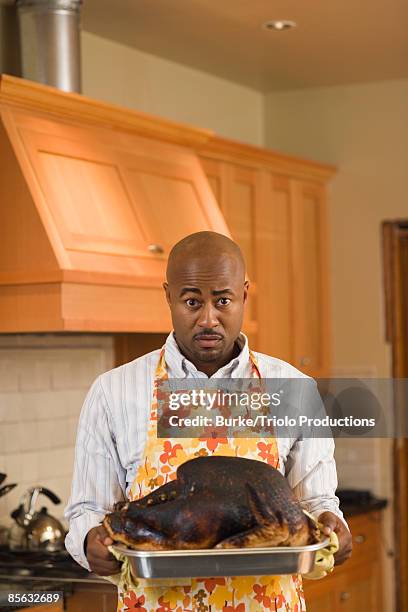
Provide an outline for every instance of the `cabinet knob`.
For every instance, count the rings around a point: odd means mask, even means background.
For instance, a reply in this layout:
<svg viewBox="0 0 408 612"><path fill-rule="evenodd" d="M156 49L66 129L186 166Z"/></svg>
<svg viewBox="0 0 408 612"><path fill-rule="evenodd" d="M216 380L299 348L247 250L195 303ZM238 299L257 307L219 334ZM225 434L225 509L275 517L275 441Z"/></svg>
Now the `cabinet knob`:
<svg viewBox="0 0 408 612"><path fill-rule="evenodd" d="M340 593L340 601L348 601L350 598L350 593L346 591L344 591Z"/></svg>
<svg viewBox="0 0 408 612"><path fill-rule="evenodd" d="M366 536L364 534L360 534L354 537L354 542L358 544L364 543L366 540Z"/></svg>
<svg viewBox="0 0 408 612"><path fill-rule="evenodd" d="M306 356L300 358L300 365L302 366L306 366L310 365L311 361L311 358Z"/></svg>
<svg viewBox="0 0 408 612"><path fill-rule="evenodd" d="M157 244L151 244L148 246L148 250L152 253L156 254L160 254L164 253L164 251L163 247Z"/></svg>

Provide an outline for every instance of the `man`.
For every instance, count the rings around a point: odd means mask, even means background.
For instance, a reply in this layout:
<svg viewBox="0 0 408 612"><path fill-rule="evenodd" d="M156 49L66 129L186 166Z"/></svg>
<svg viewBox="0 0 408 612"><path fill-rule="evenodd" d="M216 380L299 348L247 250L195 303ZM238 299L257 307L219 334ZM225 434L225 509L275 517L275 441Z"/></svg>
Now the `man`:
<svg viewBox="0 0 408 612"><path fill-rule="evenodd" d="M186 237L174 246L168 259L167 280L163 285L171 313L174 331L169 336L164 347L99 377L88 394L81 414L78 431L72 491L65 517L70 520L70 530L66 539L66 547L78 563L102 576L116 573L120 567L106 548L113 543L100 523L115 502L128 498L135 499L135 487L144 494L149 493L142 469L144 464L149 466L156 479L160 477L157 457L162 456L150 415L154 402L154 382L158 375L158 364L162 364L165 375L171 378L242 377L287 378L304 376L298 370L278 359L250 351L241 329L248 288L243 257L237 244L225 236L212 232L200 232ZM336 531L340 544L335 563L342 563L351 553L351 537L338 506L335 490L337 485L336 469L333 455L334 445L331 439L276 440L279 467L304 507L325 525L325 534ZM304 610L300 585L294 592L293 581L283 586L285 577L281 577L281 587L273 582L276 610ZM152 595L147 587L135 594L133 599L148 609L149 597L163 603L163 591L155 590ZM206 590L192 583L183 594L191 599L191 606L199 604L193 599ZM242 600L243 610L253 608L254 597L251 587ZM213 591L209 591L199 603L212 603L212 610L218 609ZM119 597L119 609L126 609L126 593ZM184 459L194 456L189 446L183 448ZM229 594L227 581L223 597L228 601ZM289 600L295 598L300 600L296 609ZM259 453L248 457L257 459L263 456ZM211 455L205 446L200 451ZM273 589L271 583L264 588Z"/></svg>

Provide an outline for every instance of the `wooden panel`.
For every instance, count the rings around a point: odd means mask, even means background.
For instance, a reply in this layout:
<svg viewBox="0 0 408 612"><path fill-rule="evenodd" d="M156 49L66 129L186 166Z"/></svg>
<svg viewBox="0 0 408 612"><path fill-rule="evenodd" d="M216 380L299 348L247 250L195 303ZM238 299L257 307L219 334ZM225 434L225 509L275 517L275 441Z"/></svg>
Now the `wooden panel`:
<svg viewBox="0 0 408 612"><path fill-rule="evenodd" d="M259 332L256 338L252 339L257 350L279 357L313 376L327 376L329 372L329 345L327 265L327 230L325 214L325 193L323 184L292 179L264 170L243 166L241 156L237 154L237 164L227 163L215 155L211 159L207 150L201 160L205 171L212 185L233 237L240 245L247 261L248 275L251 281L255 280L256 297L250 305L250 318L257 320Z"/></svg>
<svg viewBox="0 0 408 612"><path fill-rule="evenodd" d="M134 210L121 178L115 153L110 149L96 144L91 144L85 132L81 142L66 139L48 134L35 133L26 129L20 131L43 194L45 202L61 236L66 249L118 255L134 256L147 254L147 242L141 222Z"/></svg>
<svg viewBox="0 0 408 612"><path fill-rule="evenodd" d="M130 331L153 332L169 332L171 328L171 319L163 288L125 287L114 287L99 285L92 285L69 283L63 283L62 288L62 308L66 330L76 331L82 328L95 331ZM99 305L103 305L102 309Z"/></svg>
<svg viewBox="0 0 408 612"><path fill-rule="evenodd" d="M225 182L223 170L223 164L217 161L204 158L200 158L200 162L211 188L215 198L222 212L223 208L225 196Z"/></svg>
<svg viewBox="0 0 408 612"><path fill-rule="evenodd" d="M348 569L357 564L368 562L374 558L378 554L381 545L382 529L382 516L380 512L374 512L366 515L362 515L353 517L349 520L349 525L353 540L353 550L351 558L347 562L344 567Z"/></svg>
<svg viewBox="0 0 408 612"><path fill-rule="evenodd" d="M228 200L224 205L224 210L229 228L234 239L238 243L242 250L247 264L247 272L250 279L256 282L256 274L254 256L255 229L256 186L257 172L236 166L228 165L226 168L228 180Z"/></svg>
<svg viewBox="0 0 408 612"><path fill-rule="evenodd" d="M199 162L191 153L179 148L132 139L135 150L140 150L140 154L120 153L121 172L127 189L131 197L135 211L141 211L143 222L150 244L160 245L167 256L174 243L189 234L199 231L212 230L229 235L229 231Z"/></svg>
<svg viewBox="0 0 408 612"><path fill-rule="evenodd" d="M211 176L206 175L209 181L210 186L217 201L217 203L219 203L221 198L221 190L220 179L216 176Z"/></svg>
<svg viewBox="0 0 408 612"><path fill-rule="evenodd" d="M36 611L37 612L64 612L64 610L63 603L56 603L52 604L48 604L32 606L31 607L19 608L20 612L32 612L34 606Z"/></svg>
<svg viewBox="0 0 408 612"><path fill-rule="evenodd" d="M293 297L294 319L294 365L305 372L317 377L327 376L329 356L328 341L329 334L328 323L327 246L327 228L325 214L325 200L323 188L319 185L298 181L291 181L292 256L294 293Z"/></svg>
<svg viewBox="0 0 408 612"><path fill-rule="evenodd" d="M5 333L29 332L34 330L38 332L55 331L131 332L157 332L168 333L171 328L171 319L162 288L112 286L72 283L57 283L53 284L0 286L0 318L2 329Z"/></svg>
<svg viewBox="0 0 408 612"><path fill-rule="evenodd" d="M333 574L317 582L304 580L304 587L308 612L319 612L329 610L333 612L361 612L365 610L373 611L382 610L381 587L379 564L375 559L368 559L364 564L360 564L340 573L335 569Z"/></svg>
<svg viewBox="0 0 408 612"><path fill-rule="evenodd" d="M264 169L288 178L298 178L306 180L311 180L322 183L326 182L333 176L336 171L335 167L330 165L318 163L293 156L285 155L275 151L262 147L246 144L214 135L206 143L199 151L201 156L208 158L231 163L245 167L255 169Z"/></svg>
<svg viewBox="0 0 408 612"><path fill-rule="evenodd" d="M353 570L343 574L340 591L338 594L338 604L336 608L339 612L360 612L363 610L377 610L382 608L382 603L379 590L379 570L378 563L374 561L368 562L353 568Z"/></svg>
<svg viewBox="0 0 408 612"><path fill-rule="evenodd" d="M338 596L338 592L340 592L340 581L335 570L333 574L330 576L317 581L303 580L303 585L305 596L307 612L328 612L329 610L332 612L336 612L336 607Z"/></svg>
<svg viewBox="0 0 408 612"><path fill-rule="evenodd" d="M262 176L262 194L257 204L255 233L256 239L257 283L260 290L257 302L257 312L259 325L261 332L258 339L258 346L260 351L273 355L291 363L293 356L293 320L292 297L291 238L290 215L290 188L289 181L284 178L275 177L266 171Z"/></svg>
<svg viewBox="0 0 408 612"><path fill-rule="evenodd" d="M117 589L111 584L79 584L77 583L73 594L66 598L66 612L116 612L117 606Z"/></svg>
<svg viewBox="0 0 408 612"><path fill-rule="evenodd" d="M4 109L1 114L12 145L31 192L33 209L37 210L62 269L110 274L127 274L150 284L154 277L157 286L163 280L167 254L174 243L187 234L200 230L214 230L228 235L228 229L197 157L192 151L168 143L142 138L132 134L117 133L110 127L86 127L62 122L51 116L30 114L18 109ZM157 243L164 247L164 254L152 251L149 247ZM92 282L99 283L102 279L95 275Z"/></svg>
<svg viewBox="0 0 408 612"><path fill-rule="evenodd" d="M13 277L24 275L26 279L40 276L44 278L50 272L55 274L59 269L57 258L42 224L38 213L32 203L31 195L27 186L4 127L0 123L0 226L1 230L0 253L0 284L9 283Z"/></svg>
<svg viewBox="0 0 408 612"><path fill-rule="evenodd" d="M306 597L307 609L308 612L326 612L329 610L333 611L334 607L333 603L334 593L331 588L326 591L328 592L319 593L314 597L310 599Z"/></svg>
<svg viewBox="0 0 408 612"><path fill-rule="evenodd" d="M5 333L59 331L65 329L61 311L61 304L60 289L57 283L48 284L0 286L0 314L1 330Z"/></svg>
<svg viewBox="0 0 408 612"><path fill-rule="evenodd" d="M308 612L319 612L324 609L324 603L330 604L330 609L334 612L361 612L361 610L382 610L382 593L381 546L382 512L373 512L352 517L347 520L353 537L353 550L352 557L342 565L335 567L334 572L322 580L316 581L303 580Z"/></svg>
<svg viewBox="0 0 408 612"><path fill-rule="evenodd" d="M53 114L63 121L70 124L78 122L82 125L104 127L110 129L114 128L119 137L121 132L129 133L142 134L148 137L184 145L199 147L213 136L213 132L209 130L179 123L128 108L110 104L81 95L65 92L52 87L31 81L7 75L0 75L0 100L2 105L15 105L35 113Z"/></svg>

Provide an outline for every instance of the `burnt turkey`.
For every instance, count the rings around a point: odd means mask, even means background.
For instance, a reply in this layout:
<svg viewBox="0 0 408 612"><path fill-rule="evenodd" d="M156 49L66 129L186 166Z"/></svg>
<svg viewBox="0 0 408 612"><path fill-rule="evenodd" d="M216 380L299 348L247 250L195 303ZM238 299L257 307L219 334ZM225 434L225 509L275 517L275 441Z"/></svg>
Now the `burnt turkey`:
<svg viewBox="0 0 408 612"><path fill-rule="evenodd" d="M301 546L317 542L319 538L318 531L311 520L305 515L286 480L277 469L260 461L233 457L213 456L202 457L185 462L177 469L177 479L158 488L152 493L137 501L116 504L114 512L105 517L103 524L114 541L121 542L134 549L153 550L259 547L282 546Z"/></svg>

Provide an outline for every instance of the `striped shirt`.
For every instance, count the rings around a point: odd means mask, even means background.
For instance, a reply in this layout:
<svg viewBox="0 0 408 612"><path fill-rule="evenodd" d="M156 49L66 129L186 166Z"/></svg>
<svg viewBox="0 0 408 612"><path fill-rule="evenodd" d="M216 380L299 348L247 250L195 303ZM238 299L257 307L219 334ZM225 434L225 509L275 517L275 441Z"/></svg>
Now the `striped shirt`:
<svg viewBox="0 0 408 612"><path fill-rule="evenodd" d="M85 400L78 423L73 479L70 498L64 516L69 522L69 530L65 542L67 550L78 563L89 570L83 546L86 535L90 529L100 524L106 514L111 511L115 502L125 499L142 460L146 440L153 394L153 383L160 350L156 350L99 376L92 386ZM337 478L334 456L334 441L329 438L310 439L277 438L281 471L304 508L317 517L324 511L330 511L342 517L336 492ZM195 366L181 354L172 332L165 342L165 357L169 378L207 378L206 374L197 370ZM245 334L239 337L240 350L239 355L217 371L211 378L251 378L248 342ZM254 351L262 378L293 378L308 377L286 362Z"/></svg>

